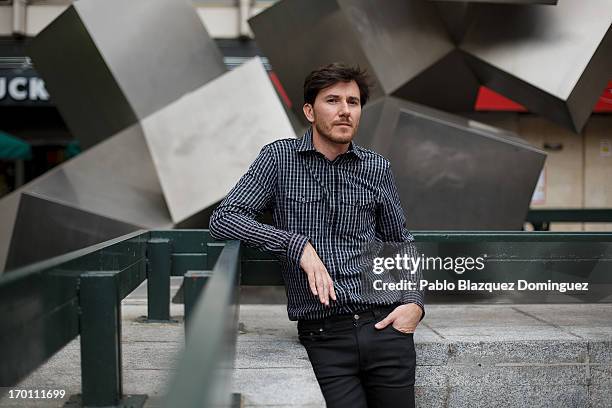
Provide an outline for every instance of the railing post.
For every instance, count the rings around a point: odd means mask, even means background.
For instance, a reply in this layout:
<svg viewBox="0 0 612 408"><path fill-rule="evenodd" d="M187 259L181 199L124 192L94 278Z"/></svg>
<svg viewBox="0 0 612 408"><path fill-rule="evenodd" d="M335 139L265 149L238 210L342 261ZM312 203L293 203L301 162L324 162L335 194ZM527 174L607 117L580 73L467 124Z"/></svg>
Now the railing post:
<svg viewBox="0 0 612 408"><path fill-rule="evenodd" d="M169 239L154 238L147 242L147 291L148 321L170 321L170 284L172 244Z"/></svg>
<svg viewBox="0 0 612 408"><path fill-rule="evenodd" d="M117 406L122 395L121 349L121 313L118 283L114 272L88 272L81 275L80 282L80 327L82 390L82 400L83 406Z"/></svg>
<svg viewBox="0 0 612 408"><path fill-rule="evenodd" d="M212 275L212 271L187 271L184 275L183 291L184 293L184 301L185 331L187 331L190 317L193 310L200 295L203 291L208 280Z"/></svg>

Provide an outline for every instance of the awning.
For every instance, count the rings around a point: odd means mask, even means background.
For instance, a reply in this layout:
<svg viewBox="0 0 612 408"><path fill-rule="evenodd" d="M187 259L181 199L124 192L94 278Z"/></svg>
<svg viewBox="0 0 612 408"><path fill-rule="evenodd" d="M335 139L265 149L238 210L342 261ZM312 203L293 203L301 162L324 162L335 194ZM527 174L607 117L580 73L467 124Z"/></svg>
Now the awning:
<svg viewBox="0 0 612 408"><path fill-rule="evenodd" d="M0 132L0 160L20 160L22 159L27 160L32 158L31 146L29 144L18 138L1 131Z"/></svg>
<svg viewBox="0 0 612 408"><path fill-rule="evenodd" d="M81 149L80 144L78 140L74 140L67 144L64 151L65 156L66 160L76 156L77 155L81 153Z"/></svg>

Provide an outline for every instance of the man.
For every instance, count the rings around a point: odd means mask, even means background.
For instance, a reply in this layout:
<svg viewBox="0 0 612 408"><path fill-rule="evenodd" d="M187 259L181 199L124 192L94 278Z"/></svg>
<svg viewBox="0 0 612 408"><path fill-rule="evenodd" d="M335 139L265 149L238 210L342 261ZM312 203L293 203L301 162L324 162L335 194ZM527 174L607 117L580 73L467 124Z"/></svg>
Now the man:
<svg viewBox="0 0 612 408"><path fill-rule="evenodd" d="M215 239L240 239L247 245L271 252L280 258L288 299L288 318L298 321L299 338L307 352L328 407L351 407L414 407L415 350L412 335L424 313L422 291L385 291L370 297L371 288L365 288L364 275L371 271L363 268L360 263L369 245L376 242L406 243L415 257L412 235L405 228L404 216L388 160L351 142L359 126L362 107L367 103L369 92L367 75L359 69L335 63L314 71L305 79L303 112L312 125L301 139L283 139L265 146L256 160L211 216L210 233ZM265 209L272 209L275 227L260 223L254 219Z"/></svg>

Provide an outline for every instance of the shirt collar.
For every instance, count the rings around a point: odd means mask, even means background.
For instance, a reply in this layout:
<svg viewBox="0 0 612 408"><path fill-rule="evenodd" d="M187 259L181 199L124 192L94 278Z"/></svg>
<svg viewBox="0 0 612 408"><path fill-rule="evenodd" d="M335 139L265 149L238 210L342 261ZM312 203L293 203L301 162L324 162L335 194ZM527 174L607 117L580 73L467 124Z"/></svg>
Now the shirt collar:
<svg viewBox="0 0 612 408"><path fill-rule="evenodd" d="M301 152L307 152L316 151L314 146L313 141L312 127L309 127L302 138L300 139L296 148L296 151ZM361 147L351 141L347 153L351 153L361 160L365 159L364 158L363 152Z"/></svg>

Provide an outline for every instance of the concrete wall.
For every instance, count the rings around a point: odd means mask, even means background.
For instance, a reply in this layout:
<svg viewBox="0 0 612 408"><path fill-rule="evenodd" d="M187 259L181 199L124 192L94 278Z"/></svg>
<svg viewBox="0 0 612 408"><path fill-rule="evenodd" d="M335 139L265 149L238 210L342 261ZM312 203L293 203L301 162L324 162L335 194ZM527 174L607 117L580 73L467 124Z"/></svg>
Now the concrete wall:
<svg viewBox="0 0 612 408"><path fill-rule="evenodd" d="M608 208L612 207L612 115L599 115L591 118L585 130L584 157L584 207L589 208ZM587 231L612 231L612 223L604 224L586 223L583 228Z"/></svg>

